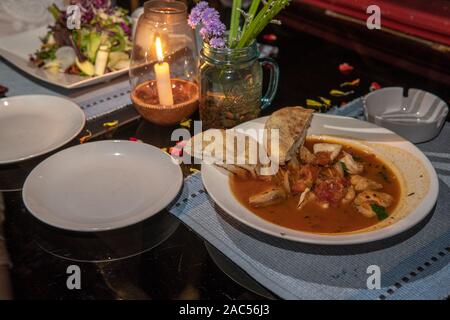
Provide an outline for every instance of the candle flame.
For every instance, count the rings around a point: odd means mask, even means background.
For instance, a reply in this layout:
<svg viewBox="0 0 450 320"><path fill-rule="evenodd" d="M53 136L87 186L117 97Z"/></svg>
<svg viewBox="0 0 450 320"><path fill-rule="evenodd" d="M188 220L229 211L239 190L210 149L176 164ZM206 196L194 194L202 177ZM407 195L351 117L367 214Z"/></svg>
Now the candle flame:
<svg viewBox="0 0 450 320"><path fill-rule="evenodd" d="M156 44L155 42L156 48L156 52L157 58L159 62L162 62L164 57L163 54L162 46L160 37L156 37Z"/></svg>

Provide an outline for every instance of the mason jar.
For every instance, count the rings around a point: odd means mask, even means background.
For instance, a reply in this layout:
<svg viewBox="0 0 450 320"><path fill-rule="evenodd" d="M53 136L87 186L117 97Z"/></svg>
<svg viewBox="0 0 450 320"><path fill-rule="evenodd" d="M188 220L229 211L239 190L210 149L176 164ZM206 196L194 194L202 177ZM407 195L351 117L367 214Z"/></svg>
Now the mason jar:
<svg viewBox="0 0 450 320"><path fill-rule="evenodd" d="M279 75L279 68L275 61L270 58L259 58L259 51L255 41L250 46L238 49L222 48L214 48L205 43L201 51L199 72L200 86L200 113L203 129L216 128L231 128L241 123L258 117L262 109L270 105L276 93ZM263 66L267 66L270 72L267 90L263 96Z"/></svg>

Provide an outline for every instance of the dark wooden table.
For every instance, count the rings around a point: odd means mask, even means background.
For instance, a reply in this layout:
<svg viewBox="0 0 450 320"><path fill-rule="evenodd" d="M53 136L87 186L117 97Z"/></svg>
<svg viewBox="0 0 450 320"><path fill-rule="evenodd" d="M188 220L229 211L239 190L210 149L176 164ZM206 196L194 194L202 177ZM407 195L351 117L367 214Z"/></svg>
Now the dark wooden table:
<svg viewBox="0 0 450 320"><path fill-rule="evenodd" d="M215 263L201 238L167 213L161 213L162 223L168 224L167 230L176 230L158 244L149 235L152 222L146 221L137 225L108 234L78 234L52 229L37 222L24 208L20 191L4 192L6 208L6 221L5 228L6 240L13 263L12 276L15 297L25 299L181 299L254 299L262 297L250 290L259 290L225 259L219 265ZM317 38L287 29L276 28L267 32L276 34L277 40L269 44L278 46L280 50L277 58L281 71L278 94L272 106L262 113L267 115L280 107L291 105L304 105L307 98L315 99L319 96L329 97L330 89L340 89L339 83L360 78L362 83L357 87L349 89L356 91L352 96L331 98L334 104L340 104L367 93L372 82L376 81L382 86L408 86L429 90L449 102L450 92L447 87L374 60L344 47L329 43ZM173 128L161 128L137 118L132 107L87 125L98 135L95 139L128 139L132 136L159 147L168 147L173 145L169 138ZM45 157L14 167L0 167L0 176L4 183L20 185L29 170ZM82 290L67 290L67 266L77 264L82 270ZM105 134L100 123L116 118L127 123L118 129ZM345 61L356 68L350 75L344 75L339 72L338 65ZM240 284L231 279L221 268L238 280Z"/></svg>

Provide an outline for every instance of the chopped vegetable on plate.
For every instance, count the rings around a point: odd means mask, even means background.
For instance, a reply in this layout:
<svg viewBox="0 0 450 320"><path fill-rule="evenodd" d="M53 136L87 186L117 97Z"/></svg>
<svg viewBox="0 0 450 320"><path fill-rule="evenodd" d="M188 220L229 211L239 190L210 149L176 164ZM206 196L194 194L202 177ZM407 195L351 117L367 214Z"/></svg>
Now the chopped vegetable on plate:
<svg viewBox="0 0 450 320"><path fill-rule="evenodd" d="M30 57L30 61L35 65L53 72L59 72L92 77L101 75L110 72L128 68L130 61L130 53L132 48L131 35L131 24L126 10L119 7L114 7L109 0L72 0L70 4L79 5L81 14L81 23L79 29L68 29L67 24L68 14L54 4L47 8L55 20L54 25L50 26L47 34L41 38L41 47Z"/></svg>

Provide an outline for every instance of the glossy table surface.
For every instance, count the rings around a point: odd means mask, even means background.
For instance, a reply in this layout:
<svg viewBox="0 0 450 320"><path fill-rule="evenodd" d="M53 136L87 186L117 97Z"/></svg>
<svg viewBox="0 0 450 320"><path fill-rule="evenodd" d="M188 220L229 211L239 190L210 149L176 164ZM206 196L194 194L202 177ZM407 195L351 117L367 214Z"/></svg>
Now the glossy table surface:
<svg viewBox="0 0 450 320"><path fill-rule="evenodd" d="M23 205L20 188L29 171L48 155L30 161L13 165L0 167L0 190L10 190L3 193L6 207L5 236L13 264L12 277L15 297L29 299L242 299L274 298L270 293L256 284L212 247L206 245L201 238L166 212L162 212L153 219L126 228L104 233L90 234L77 233L54 229L40 223L29 214ZM279 47L278 62L281 70L279 89L273 105L261 114L266 115L281 107L291 105L305 105L305 100L329 95L330 89L340 89L339 83L360 78L362 83L353 89L355 93L349 97L332 98L334 103L349 101L368 92L370 84L375 81L382 86L401 86L406 85L431 91L447 101L450 97L450 91L445 86L355 53L351 49L331 44L319 39L284 28L273 30L279 39L271 44ZM134 109L130 107L108 117L118 119L125 124L116 130L103 133L101 123L107 119L101 119L86 125L97 135L94 140L138 138L144 142L160 147L174 146L169 137L174 128L158 127L138 118ZM81 270L82 290L67 290L67 268L71 265L78 265ZM346 62L356 67L351 75L345 76L338 71L338 64ZM189 167L183 167L184 175L190 174ZM77 139L64 147L79 143Z"/></svg>

